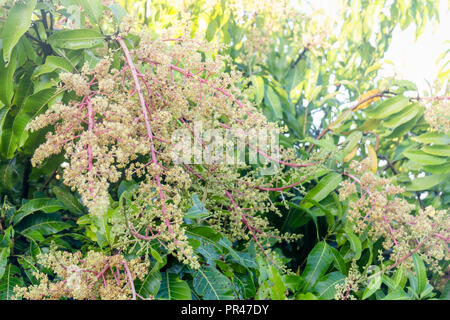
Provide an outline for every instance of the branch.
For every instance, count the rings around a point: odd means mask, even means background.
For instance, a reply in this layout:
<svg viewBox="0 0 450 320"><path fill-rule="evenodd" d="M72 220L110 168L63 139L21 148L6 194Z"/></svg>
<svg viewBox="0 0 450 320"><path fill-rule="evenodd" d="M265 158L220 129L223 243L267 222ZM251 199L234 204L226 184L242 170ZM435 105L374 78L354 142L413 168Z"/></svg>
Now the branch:
<svg viewBox="0 0 450 320"><path fill-rule="evenodd" d="M291 63L291 68L295 68L295 67L303 57L306 53L308 50L309 49L305 47L300 53L296 60Z"/></svg>
<svg viewBox="0 0 450 320"><path fill-rule="evenodd" d="M386 91L381 91L383 92L378 92L360 101L355 105L346 110L345 110L343 114L350 112L351 112L366 102L371 100L377 97L383 97L386 93L390 93ZM320 140L327 132L331 130L330 127L334 122L332 122L317 136L316 140ZM311 152L315 145L313 143L308 149L307 151L308 153Z"/></svg>

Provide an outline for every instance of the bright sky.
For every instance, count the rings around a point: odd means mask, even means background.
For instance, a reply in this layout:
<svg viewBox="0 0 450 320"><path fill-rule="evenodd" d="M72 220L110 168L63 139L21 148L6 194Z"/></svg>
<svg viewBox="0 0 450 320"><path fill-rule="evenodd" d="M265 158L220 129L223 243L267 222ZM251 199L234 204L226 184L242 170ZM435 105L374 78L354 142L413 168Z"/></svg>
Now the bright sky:
<svg viewBox="0 0 450 320"><path fill-rule="evenodd" d="M450 45L444 41L450 41L450 13L447 0L441 0L440 5L440 23L432 23L427 24L423 33L416 41L415 36L415 26L411 25L403 31L398 28L395 30L390 47L385 56L385 60L389 60L394 63L395 69L387 67L381 75L391 75L396 71L398 76L404 79L411 80L419 87L419 91L428 90L427 80L430 84L436 79L439 68L437 61L439 57Z"/></svg>
<svg viewBox="0 0 450 320"><path fill-rule="evenodd" d="M427 81L432 83L436 78L439 67L437 64L437 59L450 45L444 41L450 41L450 21L449 0L440 0L440 23L430 23L428 22L422 34L416 41L415 36L415 26L411 25L403 31L398 27L394 32L392 41L388 51L386 52L384 60L392 61L393 65L386 63L379 76L391 76L395 74L397 79L403 79L412 81L418 86L420 93L428 89ZM322 8L329 14L337 13L341 0L311 0L311 4L317 7Z"/></svg>

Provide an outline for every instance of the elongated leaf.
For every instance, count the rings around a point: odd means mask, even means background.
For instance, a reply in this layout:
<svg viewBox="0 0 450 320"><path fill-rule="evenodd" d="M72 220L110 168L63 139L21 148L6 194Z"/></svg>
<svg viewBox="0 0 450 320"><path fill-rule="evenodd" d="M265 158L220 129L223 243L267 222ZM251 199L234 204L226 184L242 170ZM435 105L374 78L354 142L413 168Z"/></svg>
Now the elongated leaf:
<svg viewBox="0 0 450 320"><path fill-rule="evenodd" d="M5 230L1 232L3 233L0 237L0 279L2 278L5 272L8 261L11 251L11 240L14 236L14 231L12 227L12 225Z"/></svg>
<svg viewBox="0 0 450 320"><path fill-rule="evenodd" d="M361 256L362 252L362 247L360 239L355 234L351 233L346 233L345 236L349 242L350 244L351 250L353 253L353 259L354 259L358 260Z"/></svg>
<svg viewBox="0 0 450 320"><path fill-rule="evenodd" d="M420 150L408 150L404 152L403 151L403 155L409 159L422 164L427 165L437 165L446 163L448 160L447 158L439 157L431 155Z"/></svg>
<svg viewBox="0 0 450 320"><path fill-rule="evenodd" d="M20 271L18 267L14 265L10 264L6 267L3 278L0 279L0 300L11 300L14 296L14 288L17 286L24 286L23 280L20 276Z"/></svg>
<svg viewBox="0 0 450 320"><path fill-rule="evenodd" d="M54 71L59 69L65 71L70 72L74 71L72 66L65 58L54 56L48 56L44 64L37 67L34 72L33 74L33 78L35 78L43 74L50 73Z"/></svg>
<svg viewBox="0 0 450 320"><path fill-rule="evenodd" d="M380 287L382 283L382 279L383 273L379 272L380 270L381 269L377 266L373 266L373 272L376 276L372 277L368 284L363 293L362 300L364 300L368 298L374 294Z"/></svg>
<svg viewBox="0 0 450 320"><path fill-rule="evenodd" d="M272 274L271 279L273 282L273 284L270 289L272 300L285 300L286 298L286 288L284 284L278 271L273 267L271 268L271 272Z"/></svg>
<svg viewBox="0 0 450 320"><path fill-rule="evenodd" d="M413 139L423 143L432 143L438 145L446 145L450 144L450 138L447 134L435 132L428 132L430 133L426 133L414 138Z"/></svg>
<svg viewBox="0 0 450 320"><path fill-rule="evenodd" d="M416 191L427 190L437 185L446 179L446 175L430 175L425 177L415 178L413 179L410 184L407 185L406 188L409 191Z"/></svg>
<svg viewBox="0 0 450 320"><path fill-rule="evenodd" d="M375 151L372 147L371 145L367 145L368 154L369 162L369 168L372 172L376 174L378 166L378 162L377 155Z"/></svg>
<svg viewBox="0 0 450 320"><path fill-rule="evenodd" d="M13 58L7 66L1 55L0 57L0 100L4 105L9 107L14 94L13 88L14 84L13 77L16 70L16 60L15 55L16 57L15 50L12 58ZM0 129L1 132L1 126Z"/></svg>
<svg viewBox="0 0 450 320"><path fill-rule="evenodd" d="M306 266L304 271L303 276L308 285L312 287L321 276L323 276L333 261L333 256L330 252L326 243L324 241L317 243L308 256Z"/></svg>
<svg viewBox="0 0 450 320"><path fill-rule="evenodd" d="M37 0L30 0L26 1L16 1L13 7L9 12L7 19L3 28L2 38L3 54L3 59L7 64L10 60L12 51L24 33L30 28L31 22L32 13L36 5Z"/></svg>
<svg viewBox="0 0 450 320"><path fill-rule="evenodd" d="M446 157L450 157L450 145L434 145L430 146L426 146L421 149L424 152L433 155Z"/></svg>
<svg viewBox="0 0 450 320"><path fill-rule="evenodd" d="M52 188L53 193L54 193L59 201L63 203L67 210L68 210L72 213L78 215L86 213L84 207L81 203L69 190L56 186Z"/></svg>
<svg viewBox="0 0 450 320"><path fill-rule="evenodd" d="M342 274L346 275L347 273L347 267L344 260L342 256L338 250L328 245L328 249L329 251L332 255L334 259L334 264L335 266Z"/></svg>
<svg viewBox="0 0 450 320"><path fill-rule="evenodd" d="M41 113L44 108L62 93L55 88L51 88L42 90L27 98L22 108L14 119L12 126L12 132L8 135L3 135L1 138L1 153L7 158L12 158L16 150L24 144L28 135L26 129L27 123L40 113Z"/></svg>
<svg viewBox="0 0 450 320"><path fill-rule="evenodd" d="M93 23L98 24L101 18L103 11L103 5L101 0L78 0L83 9L84 9L91 20Z"/></svg>
<svg viewBox="0 0 450 320"><path fill-rule="evenodd" d="M413 262L414 264L415 278L417 281L417 289L416 293L419 295L422 293L425 288L427 284L427 280L425 264L418 254L417 255L416 253L412 255Z"/></svg>
<svg viewBox="0 0 450 320"><path fill-rule="evenodd" d="M8 259L10 255L10 248L9 246L7 247L0 247L0 279L2 278L5 272L8 261Z"/></svg>
<svg viewBox="0 0 450 320"><path fill-rule="evenodd" d="M336 292L336 285L342 284L345 280L346 277L340 272L332 272L319 279L314 288L320 300L321 299L330 300L334 299Z"/></svg>
<svg viewBox="0 0 450 320"><path fill-rule="evenodd" d="M357 147L361 140L362 136L362 132L358 131L354 131L348 136L346 140L346 144L343 150L342 151L343 156L347 156L347 155L355 150L355 155L356 153ZM345 162L345 157L344 160Z"/></svg>
<svg viewBox="0 0 450 320"><path fill-rule="evenodd" d="M346 110L337 117L335 121L334 121L329 125L329 129L333 131L337 132L339 131L338 129L347 121L352 117L352 113L347 110Z"/></svg>
<svg viewBox="0 0 450 320"><path fill-rule="evenodd" d="M420 107L416 104L411 104L413 105L409 105L406 109L392 117L388 120L384 122L383 121L383 126L387 127L388 128L393 129L409 121L415 117L418 113L419 112L421 107Z"/></svg>
<svg viewBox="0 0 450 320"><path fill-rule="evenodd" d="M145 298L149 298L151 296L155 297L160 289L162 278L161 274L159 270L163 267L165 263L162 264L157 261L154 261L148 273L143 280L136 279L135 282L136 292L140 295Z"/></svg>
<svg viewBox="0 0 450 320"><path fill-rule="evenodd" d="M423 169L428 172L432 173L436 175L445 175L450 174L450 160L448 163L440 165L428 166L424 166Z"/></svg>
<svg viewBox="0 0 450 320"><path fill-rule="evenodd" d="M71 226L70 224L62 221L60 215L56 213L44 214L46 213L37 213L23 219L16 227L16 231L26 236L37 236L36 232L42 235L50 235L61 231L70 228Z"/></svg>
<svg viewBox="0 0 450 320"><path fill-rule="evenodd" d="M9 191L11 190L19 183L20 179L20 175L15 165L15 161L11 161L6 164L0 166L0 191Z"/></svg>
<svg viewBox="0 0 450 320"><path fill-rule="evenodd" d="M378 89L374 89L367 92L366 92L359 97L357 103L362 103L357 107L352 111L354 111L361 110L366 108L371 104L374 102L378 101L380 98L379 96L376 96L366 101L365 100L379 93L379 91Z"/></svg>
<svg viewBox="0 0 450 320"><path fill-rule="evenodd" d="M371 117L375 119L386 119L390 116L403 110L409 103L409 99L403 95L399 95L392 98L386 100L381 103L369 111L365 112Z"/></svg>
<svg viewBox="0 0 450 320"><path fill-rule="evenodd" d="M329 173L328 175L321 179L317 185L311 190L306 194L305 198L314 200L319 202L325 198L334 190L338 187L342 180L342 176L337 173ZM302 204L305 208L309 208L313 206L312 204L305 201L303 201Z"/></svg>
<svg viewBox="0 0 450 320"><path fill-rule="evenodd" d="M270 86L266 86L265 91L265 103L269 106L270 106L276 118L281 119L283 118L283 113L281 103L279 98L277 94L274 89Z"/></svg>
<svg viewBox="0 0 450 320"><path fill-rule="evenodd" d="M194 274L193 285L196 292L206 300L229 300L233 299L232 292L232 288L230 280L224 275L215 268L210 266L208 266L197 270Z"/></svg>
<svg viewBox="0 0 450 320"><path fill-rule="evenodd" d="M306 138L300 141L303 142L309 142L319 147L332 152L336 152L337 150L337 149L336 145L332 142L328 140L322 139L323 140L319 140L309 137Z"/></svg>
<svg viewBox="0 0 450 320"><path fill-rule="evenodd" d="M194 194L192 197L193 205L184 216L185 219L197 219L205 217L211 214L206 210L206 209L203 204L200 200L197 194Z"/></svg>
<svg viewBox="0 0 450 320"><path fill-rule="evenodd" d="M99 32L95 30L91 29L77 29L75 30L67 30L56 33L49 37L49 41L52 46L56 48L59 48L75 50L80 49L91 48L102 44L104 40L104 36Z"/></svg>
<svg viewBox="0 0 450 320"><path fill-rule="evenodd" d="M39 198L37 199L33 199L24 204L16 213L13 217L13 224L16 224L21 221L25 217L38 211L42 211L46 213L52 213L61 210L65 209L64 205L59 201L55 199L47 198Z"/></svg>
<svg viewBox="0 0 450 320"><path fill-rule="evenodd" d="M411 300L411 297L401 289L397 289L391 292L381 299L382 300Z"/></svg>
<svg viewBox="0 0 450 320"><path fill-rule="evenodd" d="M264 81L262 77L260 76L252 76L251 78L252 84L254 88L255 92L255 100L256 104L260 104L262 100L264 97Z"/></svg>
<svg viewBox="0 0 450 320"><path fill-rule="evenodd" d="M289 94L290 98L294 98L299 96L300 94L301 88L303 84L302 82L304 73L304 71L302 68L302 64L298 63L295 67L295 68L290 70L288 78L288 86Z"/></svg>
<svg viewBox="0 0 450 320"><path fill-rule="evenodd" d="M162 275L162 280L160 288L156 298L168 300L192 300L191 292L190 288L186 282L178 278L178 275L173 273L164 272Z"/></svg>

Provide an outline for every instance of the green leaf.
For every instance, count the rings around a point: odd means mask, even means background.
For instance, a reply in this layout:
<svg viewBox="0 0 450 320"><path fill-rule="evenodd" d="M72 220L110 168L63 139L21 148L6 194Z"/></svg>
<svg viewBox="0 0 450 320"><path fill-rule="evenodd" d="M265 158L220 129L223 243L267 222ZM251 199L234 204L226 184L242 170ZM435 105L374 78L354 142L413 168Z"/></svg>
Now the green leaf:
<svg viewBox="0 0 450 320"><path fill-rule="evenodd" d="M2 278L6 270L6 268L11 251L11 240L14 236L14 231L11 225L6 230L2 231L3 235L0 238L0 279Z"/></svg>
<svg viewBox="0 0 450 320"><path fill-rule="evenodd" d="M318 281L314 287L315 292L318 294L319 299L333 300L336 293L336 289L335 286L343 283L346 277L340 272L331 272L323 277Z"/></svg>
<svg viewBox="0 0 450 320"><path fill-rule="evenodd" d="M75 215L81 215L85 213L85 211L84 207L78 199L68 190L64 188L57 186L52 187L52 191L56 196L57 199L64 204L65 208Z"/></svg>
<svg viewBox="0 0 450 320"><path fill-rule="evenodd" d="M326 150L332 152L337 152L337 148L335 144L332 141L324 139L320 140L315 139L311 137L306 137L306 138L301 140L301 142L309 142Z"/></svg>
<svg viewBox="0 0 450 320"><path fill-rule="evenodd" d="M390 116L403 110L409 103L409 99L402 95L398 95L394 97L389 99L388 99L377 105L373 108L366 110L366 114L372 118L377 119L386 119Z"/></svg>
<svg viewBox="0 0 450 320"><path fill-rule="evenodd" d="M447 134L434 132L429 132L416 137L414 137L411 139L424 143L431 143L439 145L446 145L450 144L450 138Z"/></svg>
<svg viewBox="0 0 450 320"><path fill-rule="evenodd" d="M2 278L5 272L8 261L8 259L10 255L10 246L6 247L0 247L0 279Z"/></svg>
<svg viewBox="0 0 450 320"><path fill-rule="evenodd" d="M103 10L103 5L101 0L78 0L80 4L87 14L93 23L97 24L99 23L102 16Z"/></svg>
<svg viewBox="0 0 450 320"><path fill-rule="evenodd" d="M333 261L333 255L330 253L329 246L323 241L317 244L312 250L308 256L306 266L303 275L307 284L312 287L320 277L324 275Z"/></svg>
<svg viewBox="0 0 450 320"><path fill-rule="evenodd" d="M399 288L403 289L406 283L407 279L405 272L402 266L401 266L396 270L394 278L394 285L397 287L401 287Z"/></svg>
<svg viewBox="0 0 450 320"><path fill-rule="evenodd" d="M190 288L186 282L178 278L177 274L170 273L166 272L162 273L162 280L160 288L157 297L158 299L173 300L192 300L191 292Z"/></svg>
<svg viewBox="0 0 450 320"><path fill-rule="evenodd" d="M438 156L450 157L450 145L432 145L430 146L424 146L421 150L426 153Z"/></svg>
<svg viewBox="0 0 450 320"><path fill-rule="evenodd" d="M66 59L62 57L52 56L48 56L44 64L37 67L33 73L33 78L37 78L39 76L43 74L50 73L56 70L60 69L68 72L72 72L73 70L73 66Z"/></svg>
<svg viewBox="0 0 450 320"><path fill-rule="evenodd" d="M368 298L374 294L380 287L382 283L382 279L383 273L378 271L381 269L377 266L373 266L373 271L372 271L375 275L376 276L372 277L369 283L365 289L363 293L362 300L364 300Z"/></svg>
<svg viewBox="0 0 450 320"><path fill-rule="evenodd" d="M401 289L397 289L391 292L381 299L382 300L411 300L411 297Z"/></svg>
<svg viewBox="0 0 450 320"><path fill-rule="evenodd" d="M143 280L137 279L135 281L136 292L140 295L145 298L149 298L151 296L155 297L159 290L161 285L162 279L161 273L159 271L164 264L162 264L156 261L152 266L147 274Z"/></svg>
<svg viewBox="0 0 450 320"><path fill-rule="evenodd" d="M58 32L49 37L49 41L52 46L56 48L70 49L73 50L91 48L102 44L105 38L101 33L95 30L91 29L77 29L75 30L66 30Z"/></svg>
<svg viewBox="0 0 450 320"><path fill-rule="evenodd" d="M154 249L151 246L150 250L151 254L155 260L162 264L163 262L164 264L164 262L162 258L158 252Z"/></svg>
<svg viewBox="0 0 450 320"><path fill-rule="evenodd" d="M218 31L219 26L215 19L209 22L206 32L205 37L207 41L211 41L214 37L216 33L217 29Z"/></svg>
<svg viewBox="0 0 450 320"><path fill-rule="evenodd" d="M193 285L196 292L206 300L229 300L233 299L230 280L224 275L215 268L210 266L206 266L199 269L193 274Z"/></svg>
<svg viewBox="0 0 450 320"><path fill-rule="evenodd" d="M336 133L340 132L339 128L341 128L343 124L352 118L352 113L348 110L346 110L340 114L328 127L329 127L329 129Z"/></svg>
<svg viewBox="0 0 450 320"><path fill-rule="evenodd" d="M334 260L334 264L337 269L343 274L347 274L347 267L345 262L342 256L339 251L331 246L328 245L328 248L330 252L333 256Z"/></svg>
<svg viewBox="0 0 450 320"><path fill-rule="evenodd" d="M42 112L44 108L54 100L61 96L61 91L55 88L51 88L47 89L44 89L28 97L25 101L23 106L14 119L11 133L6 135L2 135L0 143L1 143L0 148L1 153L8 159L13 157L16 150L24 144L28 136L26 129L28 122Z"/></svg>
<svg viewBox="0 0 450 320"><path fill-rule="evenodd" d="M319 202L325 198L333 191L338 187L342 180L342 176L337 173L329 173L328 175L321 179L317 185L311 190L306 194L305 199L311 199ZM314 205L310 203L302 200L302 203L305 208L309 208Z"/></svg>
<svg viewBox="0 0 450 320"><path fill-rule="evenodd" d="M387 121L383 122L383 126L388 128L393 129L409 121L415 117L421 109L423 107L421 107L417 104L410 104L404 111L400 112L387 120Z"/></svg>
<svg viewBox="0 0 450 320"><path fill-rule="evenodd" d="M318 297L312 293L310 292L306 292L308 293L301 293L296 295L296 300L318 300Z"/></svg>
<svg viewBox="0 0 450 320"><path fill-rule="evenodd" d="M23 280L20 276L20 270L16 265L9 264L6 268L3 278L0 281L0 300L11 300L14 296L14 288L17 286L24 286Z"/></svg>
<svg viewBox="0 0 450 320"><path fill-rule="evenodd" d="M274 282L270 289L271 295L272 300L285 300L286 298L286 288L284 284L278 271L273 267L271 267L271 271L272 275L270 279Z"/></svg>
<svg viewBox="0 0 450 320"><path fill-rule="evenodd" d="M13 8L9 10L9 13L4 26L3 27L2 39L3 53L3 59L7 64L10 60L12 51L24 33L30 28L31 22L32 13L36 5L37 0L28 0L26 1L15 1Z"/></svg>
<svg viewBox="0 0 450 320"><path fill-rule="evenodd" d="M407 191L418 191L431 189L433 187L437 185L443 181L448 177L444 175L431 175L427 176L418 178L414 178L406 187Z"/></svg>
<svg viewBox="0 0 450 320"><path fill-rule="evenodd" d="M16 231L20 233L25 236L29 236L33 238L39 235L39 234L44 236L53 234L62 231L71 227L71 224L61 221L61 218L59 214L55 213L45 214L37 213L23 219L20 223L16 225Z"/></svg>
<svg viewBox="0 0 450 320"><path fill-rule="evenodd" d="M430 166L423 166L423 169L426 171L436 175L445 175L450 174L450 162L447 163L442 165Z"/></svg>
<svg viewBox="0 0 450 320"><path fill-rule="evenodd" d="M123 17L124 17L128 14L126 10L121 5L117 3L114 3L108 6L111 11L113 14L116 20L116 22L120 23Z"/></svg>
<svg viewBox="0 0 450 320"><path fill-rule="evenodd" d="M438 298L441 300L450 300L450 281L448 281L441 293L440 297Z"/></svg>
<svg viewBox="0 0 450 320"><path fill-rule="evenodd" d="M269 85L265 87L265 102L267 106L271 107L273 113L277 119L282 119L283 117L283 112L281 103L279 98L277 94L274 89L270 86Z"/></svg>
<svg viewBox="0 0 450 320"><path fill-rule="evenodd" d="M449 160L446 158L438 157L428 154L423 151L419 150L408 150L403 152L403 155L409 159L414 161L426 165L437 165L446 163Z"/></svg>
<svg viewBox="0 0 450 320"><path fill-rule="evenodd" d="M9 107L14 94L14 83L13 79L14 77L14 73L16 70L16 60L15 55L16 57L15 50L11 61L7 66L4 61L2 56L0 56L0 101L5 105ZM1 131L1 126L0 129Z"/></svg>
<svg viewBox="0 0 450 320"><path fill-rule="evenodd" d="M203 204L200 200L197 194L194 194L192 197L193 205L184 216L185 219L196 219L203 218L210 215L210 214L206 209Z"/></svg>
<svg viewBox="0 0 450 320"><path fill-rule="evenodd" d="M9 161L8 163L0 166L0 191L4 192L7 191L11 191L20 181L20 175L15 165L15 161Z"/></svg>
<svg viewBox="0 0 450 320"><path fill-rule="evenodd" d="M260 104L262 100L264 97L264 81L262 77L257 75L253 75L251 78L251 81L255 91L255 100L256 104Z"/></svg>
<svg viewBox="0 0 450 320"><path fill-rule="evenodd" d="M346 140L346 144L343 150L342 151L342 155L345 156L351 152L360 142L362 137L362 132L358 131L354 131L348 136Z"/></svg>
<svg viewBox="0 0 450 320"><path fill-rule="evenodd" d="M425 265L422 259L418 254L414 253L412 256L413 261L414 265L415 277L414 277L417 281L417 288L416 292L419 296L422 293L425 288L427 284L427 280L426 271Z"/></svg>
<svg viewBox="0 0 450 320"><path fill-rule="evenodd" d="M26 203L20 207L20 208L15 214L12 219L12 223L15 224L19 223L21 220L29 215L34 213L38 211L42 211L46 213L52 213L61 210L65 209L65 207L59 200L48 198L39 198L30 200Z"/></svg>
<svg viewBox="0 0 450 320"><path fill-rule="evenodd" d="M360 240L359 237L352 233L347 233L343 235L347 238L348 242L349 240L351 250L354 253L353 258L354 259L358 260L361 256L362 252L362 245Z"/></svg>

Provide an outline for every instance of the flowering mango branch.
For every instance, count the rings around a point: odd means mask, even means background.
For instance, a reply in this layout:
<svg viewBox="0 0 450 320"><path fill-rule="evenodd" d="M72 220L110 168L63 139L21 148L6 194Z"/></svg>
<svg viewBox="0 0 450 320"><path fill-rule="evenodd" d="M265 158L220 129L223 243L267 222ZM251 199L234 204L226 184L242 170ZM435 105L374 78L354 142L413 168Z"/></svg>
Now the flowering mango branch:
<svg viewBox="0 0 450 320"><path fill-rule="evenodd" d="M156 157L153 139L153 136L150 123L148 111L143 94L142 93L140 83L138 77L138 72L131 57L130 53L126 45L120 36L117 40L123 51L125 56L126 61L130 69L133 78L135 89L137 92L140 104L141 104L142 112L144 116L145 124L147 131L147 135L150 142L152 161L155 165L159 165ZM159 190L159 194L162 212L164 217L164 220L170 234L170 235L175 236L173 231L166 211L165 202L165 198L162 189L160 175L156 173L155 178L156 184ZM178 240L174 237L174 242L176 246L177 244Z"/></svg>

